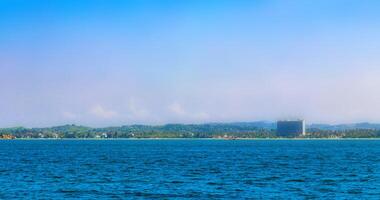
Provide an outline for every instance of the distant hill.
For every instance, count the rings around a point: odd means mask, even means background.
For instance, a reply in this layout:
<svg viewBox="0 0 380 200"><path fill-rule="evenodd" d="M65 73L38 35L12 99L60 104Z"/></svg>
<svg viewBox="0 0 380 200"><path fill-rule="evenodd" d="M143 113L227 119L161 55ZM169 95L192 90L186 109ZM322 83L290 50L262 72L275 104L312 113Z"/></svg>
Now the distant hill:
<svg viewBox="0 0 380 200"><path fill-rule="evenodd" d="M307 127L309 128L325 130L330 130L337 131L348 130L363 129L367 129L380 130L380 124L371 123L363 122L365 123L361 123L343 124L334 125L324 124L312 124Z"/></svg>
<svg viewBox="0 0 380 200"><path fill-rule="evenodd" d="M237 123L219 123L197 124L170 124L153 126L147 125L130 125L115 127L95 128L73 125L68 125L43 128L27 128L21 127L0 129L0 134L9 134L19 138L93 138L100 137L123 138L185 138L203 138L220 137L228 135L239 137L275 137L275 124L268 122L239 122Z"/></svg>
<svg viewBox="0 0 380 200"><path fill-rule="evenodd" d="M213 138L226 137L249 138L276 138L276 122L258 121L256 122L213 123L201 124L171 124L151 126L152 125L129 125L113 127L95 128L83 126L69 125L41 128L28 128L20 127L0 129L0 136L9 135L19 138L97 138L101 137L114 138ZM321 124L312 124L307 126L308 137L376 137L380 136L380 124L362 123L356 123L354 124L341 124L337 125Z"/></svg>

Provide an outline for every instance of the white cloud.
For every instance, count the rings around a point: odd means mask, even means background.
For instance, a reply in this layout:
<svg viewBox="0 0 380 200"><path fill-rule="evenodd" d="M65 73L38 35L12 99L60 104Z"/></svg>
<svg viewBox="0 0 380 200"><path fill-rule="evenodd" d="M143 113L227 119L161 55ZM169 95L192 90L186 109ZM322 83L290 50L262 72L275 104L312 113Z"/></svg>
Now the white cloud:
<svg viewBox="0 0 380 200"><path fill-rule="evenodd" d="M208 113L204 112L195 111L191 111L191 112L184 108L180 103L176 102L174 102L168 106L169 111L173 114L178 118L183 121L187 121L191 122L202 121L208 120L210 118Z"/></svg>
<svg viewBox="0 0 380 200"><path fill-rule="evenodd" d="M143 108L137 104L134 98L131 98L128 104L128 109L131 114L131 117L134 118L144 118L149 117L149 111Z"/></svg>
<svg viewBox="0 0 380 200"><path fill-rule="evenodd" d="M209 114L205 112L200 112L193 115L194 120L201 120L199 121L208 120L210 118Z"/></svg>
<svg viewBox="0 0 380 200"><path fill-rule="evenodd" d="M62 115L65 119L74 120L72 119L77 119L78 117L78 115L72 112L67 111L63 111L62 114Z"/></svg>
<svg viewBox="0 0 380 200"><path fill-rule="evenodd" d="M103 118L107 119L112 118L118 115L119 114L115 111L111 110L109 110L100 105L97 105L95 106L90 109L90 113L97 117L102 118Z"/></svg>
<svg viewBox="0 0 380 200"><path fill-rule="evenodd" d="M170 111L174 114L176 115L183 116L187 114L183 107L182 106L182 105L177 102L175 102L173 103L168 106L169 110Z"/></svg>

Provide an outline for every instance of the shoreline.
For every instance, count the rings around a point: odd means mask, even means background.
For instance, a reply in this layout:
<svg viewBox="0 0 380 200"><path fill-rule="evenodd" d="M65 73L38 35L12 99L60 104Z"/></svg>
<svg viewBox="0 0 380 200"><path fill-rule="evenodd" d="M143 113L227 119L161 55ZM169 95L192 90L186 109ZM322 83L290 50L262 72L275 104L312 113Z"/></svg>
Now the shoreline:
<svg viewBox="0 0 380 200"><path fill-rule="evenodd" d="M380 140L380 138L236 138L232 139L216 138L17 138L13 139L0 139L0 141L10 141L15 140L19 141L26 140L30 141L35 140L52 140L56 141L63 140L91 140L98 141L125 140L132 140L130 141L137 140L135 141L142 140L205 140L226 141L234 141L255 140L289 140L293 141L308 140Z"/></svg>

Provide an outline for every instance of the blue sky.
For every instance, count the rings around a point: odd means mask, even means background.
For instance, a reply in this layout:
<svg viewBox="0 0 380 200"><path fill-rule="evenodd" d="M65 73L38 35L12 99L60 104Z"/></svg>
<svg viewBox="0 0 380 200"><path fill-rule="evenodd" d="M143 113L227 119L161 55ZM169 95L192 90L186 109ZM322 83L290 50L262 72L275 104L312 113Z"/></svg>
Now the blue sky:
<svg viewBox="0 0 380 200"><path fill-rule="evenodd" d="M105 126L140 123L147 124L219 122L269 120L288 118L305 118L308 122L323 123L341 123L361 121L380 122L379 66L380 62L380 2L367 0L276 1L272 0L127 0L123 1L111 0L0 0L0 122L0 127L19 126L46 126L72 123L96 126Z"/></svg>

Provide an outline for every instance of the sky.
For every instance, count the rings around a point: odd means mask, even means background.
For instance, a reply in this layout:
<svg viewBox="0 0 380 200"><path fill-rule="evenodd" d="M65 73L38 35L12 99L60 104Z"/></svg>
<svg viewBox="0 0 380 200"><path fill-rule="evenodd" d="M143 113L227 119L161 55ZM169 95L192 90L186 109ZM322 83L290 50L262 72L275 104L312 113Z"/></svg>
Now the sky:
<svg viewBox="0 0 380 200"><path fill-rule="evenodd" d="M97 127L136 124L195 123L253 121L303 118L309 123L327 123L380 122L380 0L320 0L316 1L298 0L287 1L279 0L74 0L0 0L0 127L24 126L29 127L40 127L67 124L78 124Z"/></svg>

